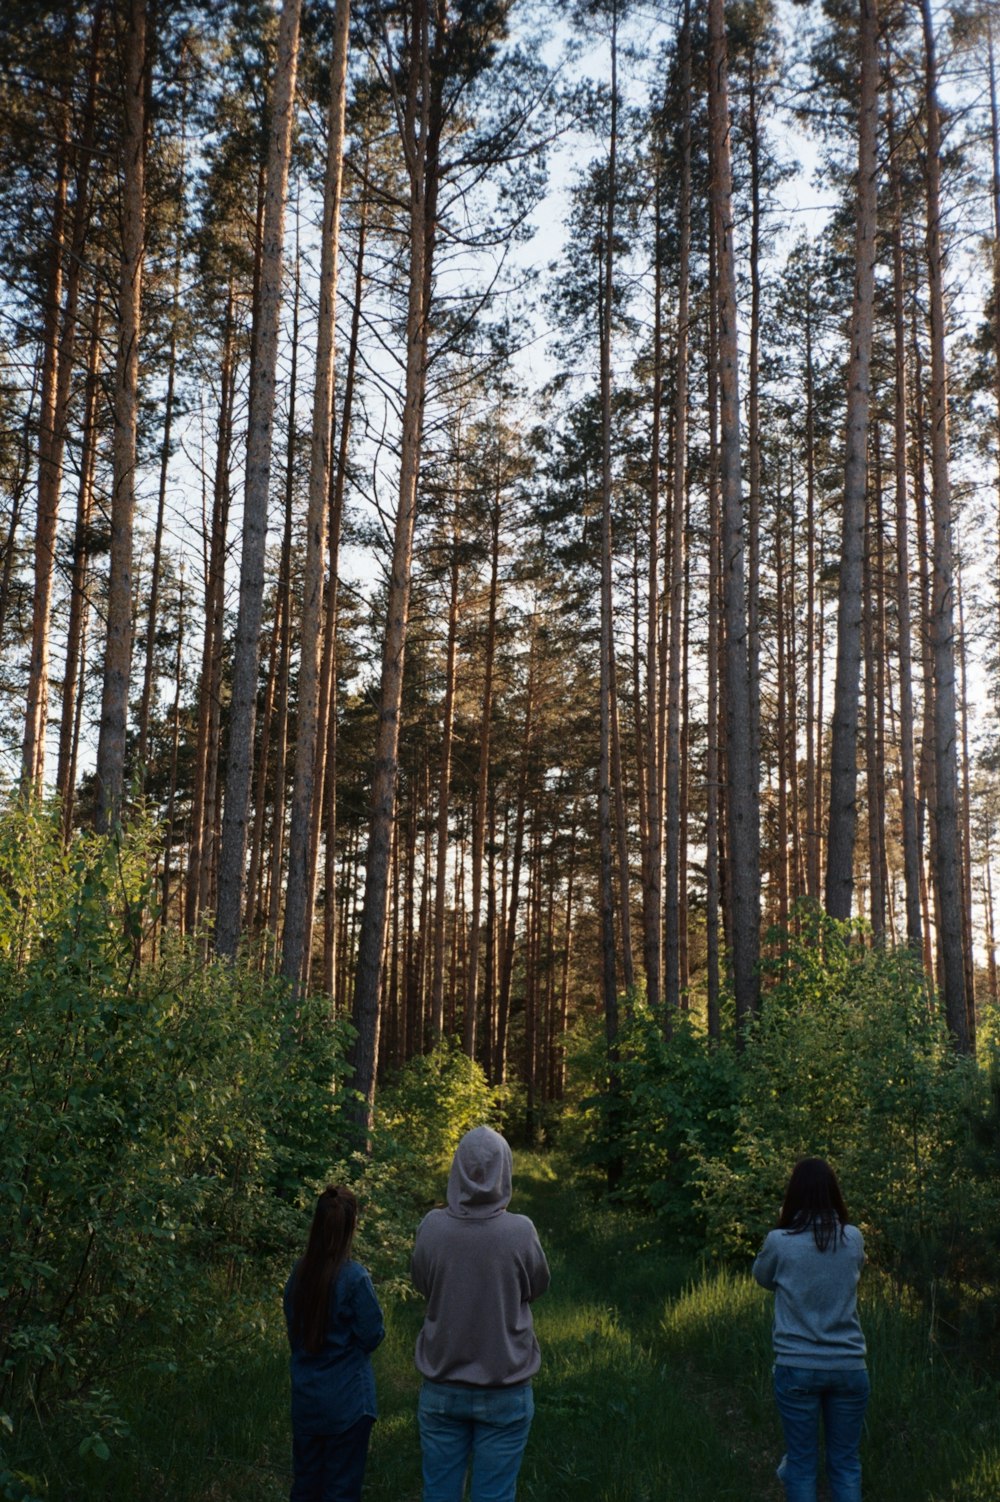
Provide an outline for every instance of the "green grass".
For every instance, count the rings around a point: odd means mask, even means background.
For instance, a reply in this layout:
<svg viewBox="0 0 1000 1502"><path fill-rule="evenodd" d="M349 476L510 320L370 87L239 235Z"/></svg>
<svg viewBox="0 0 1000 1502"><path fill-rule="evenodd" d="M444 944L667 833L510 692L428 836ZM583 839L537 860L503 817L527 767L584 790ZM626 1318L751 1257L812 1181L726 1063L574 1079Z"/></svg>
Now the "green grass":
<svg viewBox="0 0 1000 1502"><path fill-rule="evenodd" d="M536 1413L518 1495L525 1502L782 1502L774 1468L780 1454L780 1432L770 1393L770 1300L742 1270L697 1265L662 1242L652 1221L605 1207L591 1182L558 1176L553 1161L519 1154L514 1207L535 1218L553 1269L552 1289L535 1308L544 1366L535 1383ZM125 1395L131 1440L114 1444L108 1461L61 1452L57 1443L34 1457L40 1495L65 1502L271 1502L286 1497L290 1478L286 1359L276 1293L260 1332L212 1366L199 1362L197 1344L178 1354L178 1373ZM863 1284L863 1321L869 1342L873 1392L863 1452L867 1498L872 1502L995 1502L1000 1495L1000 1386L950 1366L929 1339L927 1319L868 1274ZM415 1415L418 1380L411 1357L423 1307L418 1300L387 1300L387 1338L375 1359L381 1409L366 1482L366 1502L420 1502L419 1452Z"/></svg>

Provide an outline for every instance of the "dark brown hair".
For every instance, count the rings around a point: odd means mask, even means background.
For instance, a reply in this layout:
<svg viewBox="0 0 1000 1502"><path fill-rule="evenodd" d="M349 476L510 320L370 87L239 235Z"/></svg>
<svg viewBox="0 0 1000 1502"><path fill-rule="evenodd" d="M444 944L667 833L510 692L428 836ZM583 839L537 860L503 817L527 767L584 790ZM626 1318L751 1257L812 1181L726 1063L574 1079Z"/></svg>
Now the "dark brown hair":
<svg viewBox="0 0 1000 1502"><path fill-rule="evenodd" d="M803 1158L795 1165L787 1186L778 1221L778 1227L797 1234L811 1229L818 1249L824 1251L840 1236L849 1219L847 1209L834 1171L826 1161L820 1158Z"/></svg>
<svg viewBox="0 0 1000 1502"><path fill-rule="evenodd" d="M315 1354L322 1349L326 1327L330 1287L349 1258L357 1220L357 1201L351 1189L331 1185L324 1190L317 1202L304 1255L296 1266L292 1295L292 1332L302 1340L308 1352Z"/></svg>

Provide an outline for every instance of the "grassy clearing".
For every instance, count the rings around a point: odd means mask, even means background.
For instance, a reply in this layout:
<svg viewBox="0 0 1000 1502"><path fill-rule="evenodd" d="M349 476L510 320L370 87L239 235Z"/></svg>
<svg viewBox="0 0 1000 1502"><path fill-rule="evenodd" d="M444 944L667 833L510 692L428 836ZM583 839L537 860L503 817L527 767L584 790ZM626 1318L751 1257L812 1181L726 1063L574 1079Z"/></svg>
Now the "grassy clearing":
<svg viewBox="0 0 1000 1502"><path fill-rule="evenodd" d="M537 1414L522 1475L520 1502L780 1502L782 1491L772 1472L780 1453L779 1429L770 1394L770 1301L741 1270L695 1266L663 1244L650 1221L606 1209L588 1184L560 1179L551 1160L518 1155L515 1206L535 1218L552 1265L553 1287L535 1310L544 1363L536 1385ZM287 1496L289 1457L285 1341L275 1298L258 1333L210 1367L199 1361L197 1349L178 1353L178 1374L133 1391L126 1409L133 1439L115 1445L110 1459L75 1458L52 1447L32 1468L42 1496L75 1502L276 1502ZM868 1277L862 1314L870 1346L873 1395L864 1452L867 1497L882 1502L995 1502L1000 1493L1000 1387L953 1369L928 1341L927 1322ZM423 1309L419 1301L396 1300L386 1309L388 1335L375 1359L382 1416L375 1433L366 1489L367 1502L420 1502L413 1345Z"/></svg>

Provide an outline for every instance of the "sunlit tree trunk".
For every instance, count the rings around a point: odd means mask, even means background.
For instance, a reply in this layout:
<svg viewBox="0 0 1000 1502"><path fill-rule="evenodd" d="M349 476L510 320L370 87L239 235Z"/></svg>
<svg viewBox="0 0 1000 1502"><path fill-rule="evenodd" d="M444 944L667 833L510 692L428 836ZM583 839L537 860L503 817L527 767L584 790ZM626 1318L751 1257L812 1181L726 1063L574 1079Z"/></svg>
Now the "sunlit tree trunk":
<svg viewBox="0 0 1000 1502"><path fill-rule="evenodd" d="M69 172L69 109L65 104L61 112L61 137L58 147L56 183L52 215L42 328L43 349L38 440L38 477L35 514L34 565L31 641L24 735L22 749L22 783L27 790L40 786L44 773L50 640L50 624L61 470L57 460L59 416L58 408L60 307L62 299Z"/></svg>
<svg viewBox="0 0 1000 1502"><path fill-rule="evenodd" d="M894 435L896 602L898 649L899 718L899 749L902 796L902 833L907 944L918 954L922 946L920 883L921 856L914 755L914 722L907 471L907 373L902 198L894 124L894 93L889 70L887 104L893 220L892 225L894 363Z"/></svg>
<svg viewBox="0 0 1000 1502"><path fill-rule="evenodd" d="M63 835L68 840L72 824L76 768L77 738L74 732L77 721L76 706L83 693L81 665L89 605L88 584L90 546L89 539L94 503L94 489L98 440L97 424L101 346L101 308L99 296L92 311L93 321L88 351L80 458L80 474L70 587L70 605L61 707L59 749L56 787L62 802Z"/></svg>

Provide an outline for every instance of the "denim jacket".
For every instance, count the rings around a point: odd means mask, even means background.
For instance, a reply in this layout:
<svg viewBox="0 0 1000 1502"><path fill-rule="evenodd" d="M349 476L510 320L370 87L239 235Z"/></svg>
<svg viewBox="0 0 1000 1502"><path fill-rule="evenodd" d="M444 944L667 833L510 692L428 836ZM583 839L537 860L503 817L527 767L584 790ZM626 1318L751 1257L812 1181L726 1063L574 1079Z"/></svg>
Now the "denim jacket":
<svg viewBox="0 0 1000 1502"><path fill-rule="evenodd" d="M292 1424L302 1434L340 1434L364 1417L374 1418L377 1413L374 1377L369 1356L385 1336L382 1313L367 1270L353 1260L346 1263L330 1288L326 1331L321 1351L311 1354L292 1332L292 1295L296 1273L294 1269L284 1289L284 1310L291 1351Z"/></svg>

